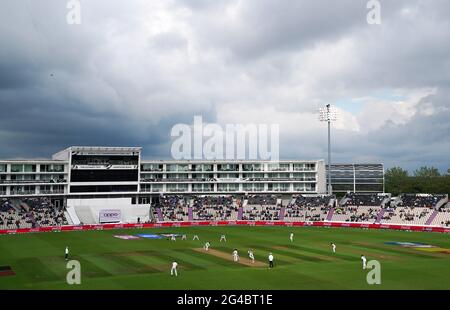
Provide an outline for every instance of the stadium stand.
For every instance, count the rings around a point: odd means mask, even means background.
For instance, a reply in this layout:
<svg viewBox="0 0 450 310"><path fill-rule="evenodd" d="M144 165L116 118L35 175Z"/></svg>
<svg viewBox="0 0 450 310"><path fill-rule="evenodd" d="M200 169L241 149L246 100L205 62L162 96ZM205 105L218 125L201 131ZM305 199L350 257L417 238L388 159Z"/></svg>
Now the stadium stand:
<svg viewBox="0 0 450 310"><path fill-rule="evenodd" d="M192 220L237 220L239 208L231 196L204 196L200 197L194 197L192 200Z"/></svg>
<svg viewBox="0 0 450 310"><path fill-rule="evenodd" d="M335 197L333 196L322 195L318 196L310 196L300 195L293 198L289 205L285 208L284 219L286 221L322 221L327 220L328 214L334 211L334 206Z"/></svg>
<svg viewBox="0 0 450 310"><path fill-rule="evenodd" d="M404 194L400 196L400 206L411 207L432 208L437 206L441 201L445 202L447 199L446 195L440 194L435 195L431 194Z"/></svg>
<svg viewBox="0 0 450 310"><path fill-rule="evenodd" d="M392 198L388 195L367 195L348 193L338 204L335 196L319 195L301 195L281 198L274 195L254 195L237 197L212 195L198 196L177 195L161 196L152 207L153 217L158 222L171 221L236 220L261 221L321 221L416 225L450 226L450 205L447 195L439 194L405 194ZM3 199L0 203L0 229L34 228L39 227L68 225L67 215L71 212L71 208L55 207L47 197L38 198L20 198ZM77 223L73 221L75 217L71 215L70 224L85 223L87 217L92 217L92 212L88 212L86 216L77 208ZM136 215L141 220L145 218L142 212Z"/></svg>
<svg viewBox="0 0 450 310"><path fill-rule="evenodd" d="M341 201L341 205L352 206L381 206L384 201L390 197L389 195L385 194L365 194L347 193Z"/></svg>
<svg viewBox="0 0 450 310"><path fill-rule="evenodd" d="M281 201L277 196L273 195L253 195L245 198L246 203L244 204L243 209L242 220L259 220L276 221L280 220L280 213L282 208Z"/></svg>
<svg viewBox="0 0 450 310"><path fill-rule="evenodd" d="M30 198L3 200L0 209L0 229L7 229L30 228L52 226L58 226L67 225L68 223L64 215L64 208L56 208L47 197L40 197L38 198Z"/></svg>
<svg viewBox="0 0 450 310"><path fill-rule="evenodd" d="M188 207L183 196L161 196L158 202L154 207L156 213L155 216L161 221L189 221L188 214L189 212Z"/></svg>

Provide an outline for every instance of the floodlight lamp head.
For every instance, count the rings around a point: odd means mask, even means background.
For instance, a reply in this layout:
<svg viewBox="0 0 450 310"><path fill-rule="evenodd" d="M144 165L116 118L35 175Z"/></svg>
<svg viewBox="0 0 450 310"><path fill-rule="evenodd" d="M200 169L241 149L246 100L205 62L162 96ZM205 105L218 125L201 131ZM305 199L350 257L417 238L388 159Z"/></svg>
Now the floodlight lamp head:
<svg viewBox="0 0 450 310"><path fill-rule="evenodd" d="M329 104L327 104L326 107L323 107L319 109L319 120L322 121L326 121L328 122L337 120L337 113L336 109Z"/></svg>

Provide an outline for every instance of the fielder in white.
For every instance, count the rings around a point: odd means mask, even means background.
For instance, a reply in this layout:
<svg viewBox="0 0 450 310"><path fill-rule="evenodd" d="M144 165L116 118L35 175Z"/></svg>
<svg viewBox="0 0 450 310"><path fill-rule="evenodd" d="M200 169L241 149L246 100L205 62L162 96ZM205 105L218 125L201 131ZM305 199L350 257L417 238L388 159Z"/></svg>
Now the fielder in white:
<svg viewBox="0 0 450 310"><path fill-rule="evenodd" d="M172 265L172 266L170 273L172 277L174 275L177 276L177 267L178 263L177 262L173 262Z"/></svg>
<svg viewBox="0 0 450 310"><path fill-rule="evenodd" d="M363 270L366 269L366 264L367 260L365 256L363 255L361 255L362 264L363 266Z"/></svg>
<svg viewBox="0 0 450 310"><path fill-rule="evenodd" d="M176 241L176 238L174 234L172 234L171 239L171 241Z"/></svg>
<svg viewBox="0 0 450 310"><path fill-rule="evenodd" d="M227 242L226 237L223 233L220 238L220 242L225 241L223 242Z"/></svg>
<svg viewBox="0 0 450 310"><path fill-rule="evenodd" d="M210 246L210 242L206 242L204 246L205 251L209 251L208 250Z"/></svg>
<svg viewBox="0 0 450 310"><path fill-rule="evenodd" d="M334 253L336 253L336 245L333 243L331 243L332 251Z"/></svg>
<svg viewBox="0 0 450 310"><path fill-rule="evenodd" d="M253 250L249 250L248 253L249 258L252 260L252 263L256 262L255 261Z"/></svg>
<svg viewBox="0 0 450 310"><path fill-rule="evenodd" d="M234 263L235 262L238 262L239 261L239 257L237 249L235 249L232 254L233 258Z"/></svg>
<svg viewBox="0 0 450 310"><path fill-rule="evenodd" d="M185 234L182 235L182 240L186 240L187 239L187 235Z"/></svg>
<svg viewBox="0 0 450 310"><path fill-rule="evenodd" d="M290 233L290 238L289 236L290 242L293 242L294 236L294 234L292 233Z"/></svg>
<svg viewBox="0 0 450 310"><path fill-rule="evenodd" d="M193 240L199 240L199 239L198 235L194 235L193 238Z"/></svg>

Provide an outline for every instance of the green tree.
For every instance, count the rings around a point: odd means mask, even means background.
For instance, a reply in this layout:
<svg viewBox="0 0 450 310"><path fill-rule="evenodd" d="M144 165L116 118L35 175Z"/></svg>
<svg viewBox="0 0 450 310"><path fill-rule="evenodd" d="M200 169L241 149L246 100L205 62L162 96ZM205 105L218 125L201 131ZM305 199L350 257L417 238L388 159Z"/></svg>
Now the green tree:
<svg viewBox="0 0 450 310"><path fill-rule="evenodd" d="M395 167L388 169L385 173L385 191L389 193L391 193L395 195L406 192L406 191L408 187L408 171L403 169L400 167Z"/></svg>
<svg viewBox="0 0 450 310"><path fill-rule="evenodd" d="M439 171L437 168L433 167L428 167L424 166L417 169L414 172L414 176L417 177L423 177L427 178L434 177L439 177L440 175Z"/></svg>
<svg viewBox="0 0 450 310"><path fill-rule="evenodd" d="M431 193L450 194L450 174L445 175L445 174L440 175L438 170L435 168L422 167L414 171L414 176L409 176L407 171L399 167L394 167L385 171L385 191L394 195L398 195L404 193Z"/></svg>
<svg viewBox="0 0 450 310"><path fill-rule="evenodd" d="M385 177L394 178L404 178L409 176L408 173L408 171L400 167L395 167L388 169L385 173Z"/></svg>

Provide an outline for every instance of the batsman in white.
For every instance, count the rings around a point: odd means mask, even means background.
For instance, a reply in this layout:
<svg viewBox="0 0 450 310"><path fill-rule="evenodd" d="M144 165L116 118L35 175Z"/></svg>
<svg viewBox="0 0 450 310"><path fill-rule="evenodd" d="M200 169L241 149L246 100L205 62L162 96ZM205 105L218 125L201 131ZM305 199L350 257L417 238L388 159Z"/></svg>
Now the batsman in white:
<svg viewBox="0 0 450 310"><path fill-rule="evenodd" d="M239 257L237 249L234 249L233 254L232 252L233 260L234 262L238 262L239 261Z"/></svg>

